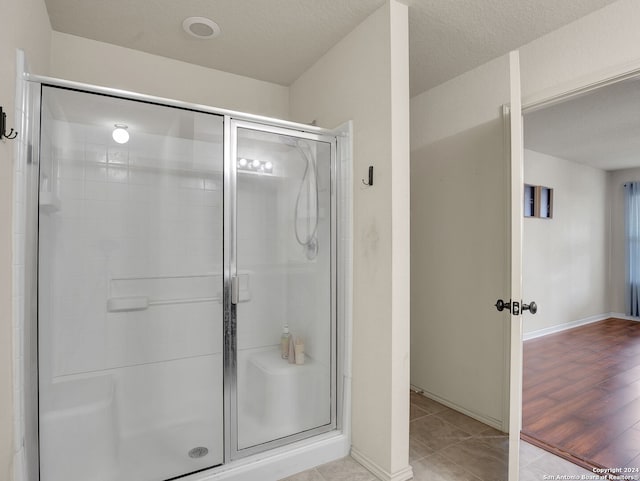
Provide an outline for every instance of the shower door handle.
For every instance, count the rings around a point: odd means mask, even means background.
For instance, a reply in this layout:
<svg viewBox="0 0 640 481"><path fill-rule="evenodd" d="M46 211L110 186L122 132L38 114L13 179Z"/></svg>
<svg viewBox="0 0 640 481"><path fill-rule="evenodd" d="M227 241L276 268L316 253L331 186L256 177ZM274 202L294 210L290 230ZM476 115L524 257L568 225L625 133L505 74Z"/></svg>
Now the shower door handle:
<svg viewBox="0 0 640 481"><path fill-rule="evenodd" d="M235 305L237 305L239 300L239 280L238 276L234 275L231 278L231 303Z"/></svg>

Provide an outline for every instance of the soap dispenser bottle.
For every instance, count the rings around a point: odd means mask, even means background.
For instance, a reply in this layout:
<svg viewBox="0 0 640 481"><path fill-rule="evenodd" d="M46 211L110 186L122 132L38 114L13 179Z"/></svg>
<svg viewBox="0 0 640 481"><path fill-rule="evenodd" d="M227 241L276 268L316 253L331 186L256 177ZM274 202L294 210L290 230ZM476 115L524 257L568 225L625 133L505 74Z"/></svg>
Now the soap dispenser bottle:
<svg viewBox="0 0 640 481"><path fill-rule="evenodd" d="M281 338L281 357L284 359L288 359L289 355L290 346L291 338L288 325L285 325Z"/></svg>

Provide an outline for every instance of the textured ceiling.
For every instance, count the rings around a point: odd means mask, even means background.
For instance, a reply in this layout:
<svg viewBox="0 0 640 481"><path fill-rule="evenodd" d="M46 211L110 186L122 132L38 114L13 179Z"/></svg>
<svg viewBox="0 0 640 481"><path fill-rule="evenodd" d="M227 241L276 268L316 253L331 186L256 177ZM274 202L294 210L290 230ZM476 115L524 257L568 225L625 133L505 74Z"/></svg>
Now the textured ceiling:
<svg viewBox="0 0 640 481"><path fill-rule="evenodd" d="M604 87L568 101L525 115L524 124L524 140L525 148L562 158L590 165L603 170L615 170L640 166L640 79L633 79Z"/></svg>
<svg viewBox="0 0 640 481"><path fill-rule="evenodd" d="M606 5L611 4L615 0L410 0L410 67L412 96L508 52Z"/></svg>
<svg viewBox="0 0 640 481"><path fill-rule="evenodd" d="M383 4L384 0L76 0L45 0L54 30L109 43L288 86L321 56L365 18ZM414 95L507 52L614 1L606 0L408 0L410 20L410 55L411 91ZM220 25L223 34L212 40L193 39L182 30L182 21L189 16L209 17Z"/></svg>

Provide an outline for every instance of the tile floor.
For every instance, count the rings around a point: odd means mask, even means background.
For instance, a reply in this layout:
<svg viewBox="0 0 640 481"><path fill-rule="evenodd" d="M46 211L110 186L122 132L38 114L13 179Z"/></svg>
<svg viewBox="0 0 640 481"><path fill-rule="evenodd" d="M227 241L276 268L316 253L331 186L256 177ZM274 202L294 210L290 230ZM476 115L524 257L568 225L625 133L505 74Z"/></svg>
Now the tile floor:
<svg viewBox="0 0 640 481"><path fill-rule="evenodd" d="M414 481L507 481L507 469L508 438L505 434L434 401L412 392L411 399L409 460L414 470ZM558 475L584 475L592 473L525 442L521 442L520 481L542 481L546 479L558 479ZM351 458L347 457L292 476L282 481L375 481L376 477Z"/></svg>

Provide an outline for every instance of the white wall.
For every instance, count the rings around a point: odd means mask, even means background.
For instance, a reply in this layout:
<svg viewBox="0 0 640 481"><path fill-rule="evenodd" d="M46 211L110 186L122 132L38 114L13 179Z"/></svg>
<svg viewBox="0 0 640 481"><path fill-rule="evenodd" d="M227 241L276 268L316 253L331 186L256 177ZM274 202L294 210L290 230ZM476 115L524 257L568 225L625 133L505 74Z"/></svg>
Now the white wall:
<svg viewBox="0 0 640 481"><path fill-rule="evenodd" d="M525 317L523 324L524 334L609 313L609 203L606 172L592 167L525 149L524 162L524 183L554 188L553 219L524 218L523 259L523 292L527 300L534 300L538 305L538 314Z"/></svg>
<svg viewBox="0 0 640 481"><path fill-rule="evenodd" d="M12 271L12 199L13 159L18 140L14 141L0 141L0 479L12 480L13 436L13 397L12 374L13 369L12 356L12 305L18 305L12 297L11 279ZM0 91L0 103L7 114L8 127L20 128L16 125L18 118L14 113L17 106L15 105L16 47L25 50L32 71L43 74L48 74L49 58L49 46L51 31L44 0L25 0L18 2L7 0L0 0Z"/></svg>
<svg viewBox="0 0 640 481"><path fill-rule="evenodd" d="M85 83L122 89L162 97L284 119L289 115L289 91L288 87L199 66L105 43L53 31L51 46L51 76Z"/></svg>
<svg viewBox="0 0 640 481"><path fill-rule="evenodd" d="M554 92L577 80L597 77L604 71L624 69L629 62L637 64L640 58L640 30L637 26L640 22L640 3L636 0L620 0L529 43L520 48L522 85L522 94L526 105L527 99Z"/></svg>
<svg viewBox="0 0 640 481"><path fill-rule="evenodd" d="M408 225L409 219L408 150L408 50L407 7L392 0L375 12L335 46L291 86L291 119L304 122L314 118L322 126L336 126L351 119L354 127L354 237L353 398L352 412L353 454L385 476L395 475L397 479L408 479L408 417L409 400L408 360L409 250ZM374 187L364 187L360 180L366 176L369 164L375 167Z"/></svg>
<svg viewBox="0 0 640 481"><path fill-rule="evenodd" d="M635 168L608 172L608 184L610 208L610 287L610 308L611 312L624 314L626 310L624 293L625 285L625 248L624 189L624 183L629 182L640 181L640 168Z"/></svg>
<svg viewBox="0 0 640 481"><path fill-rule="evenodd" d="M501 105L509 102L510 93L508 56L503 56L411 99L411 263L411 382L429 395L496 427L506 428L508 413L506 398L508 375L507 358L508 316L497 312L493 304L509 292L509 243L506 237L508 213L509 177L508 152L505 147Z"/></svg>
<svg viewBox="0 0 640 481"><path fill-rule="evenodd" d="M504 67L505 58L501 57L429 90L411 98L411 151L415 151L431 143L456 134L481 124L495 120L499 117L501 105L508 100L508 78L505 74ZM433 109L437 114L428 112Z"/></svg>

